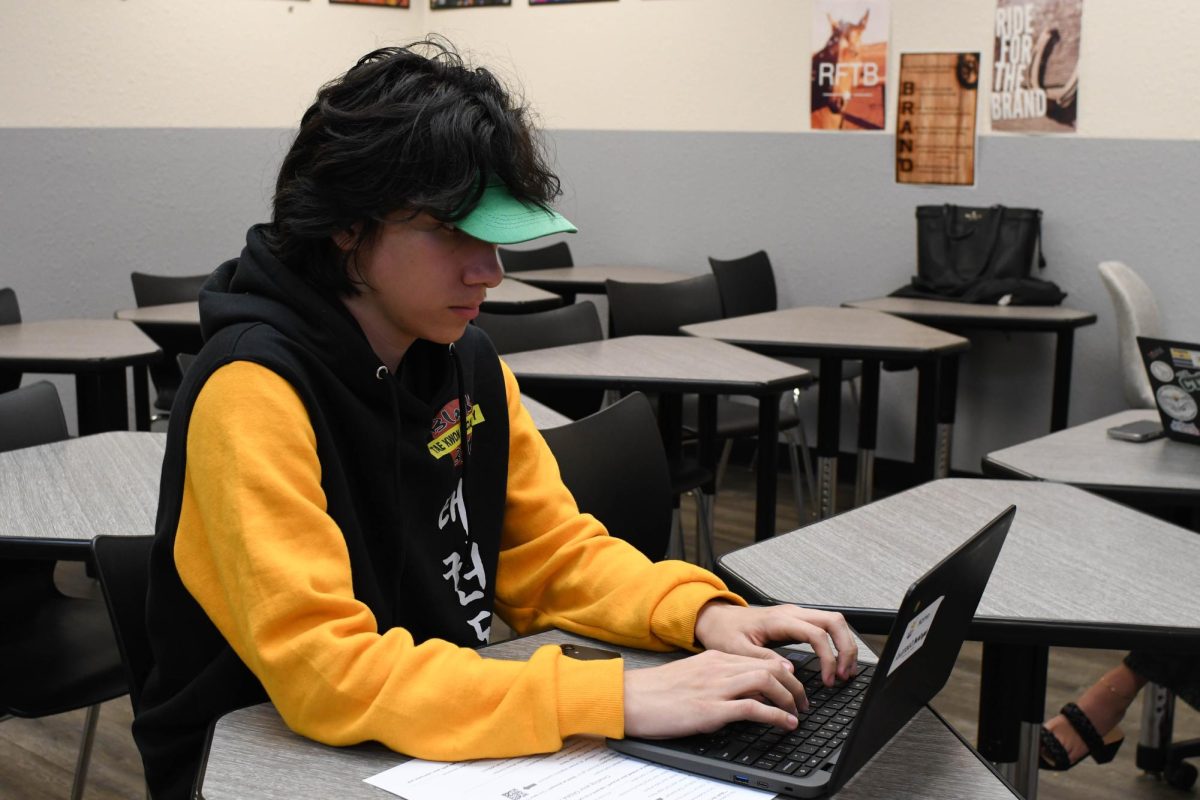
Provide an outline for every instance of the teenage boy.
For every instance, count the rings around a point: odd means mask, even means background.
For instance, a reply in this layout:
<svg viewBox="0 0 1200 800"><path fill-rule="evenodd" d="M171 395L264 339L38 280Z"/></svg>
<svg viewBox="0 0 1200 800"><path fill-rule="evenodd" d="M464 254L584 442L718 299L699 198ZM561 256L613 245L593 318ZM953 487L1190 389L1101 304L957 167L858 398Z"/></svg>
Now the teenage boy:
<svg viewBox="0 0 1200 800"><path fill-rule="evenodd" d="M468 324L502 276L495 247L575 229L548 205L560 192L525 113L487 70L469 68L443 43L376 50L318 92L281 167L271 223L250 229L242 255L215 270L199 299L206 344L187 374L172 411L151 570L148 622L155 660L133 728L155 799L190 796L208 727L220 714L269 699L294 731L334 746L374 740L412 756L452 760L555 751L570 734L666 736L710 730L737 718L791 728L805 696L786 661L764 647L770 641L808 641L820 656L825 680L848 676L857 650L841 616L791 607L749 609L712 574L684 562L650 562L577 508L521 401L516 381L481 331ZM494 612L520 633L552 626L629 646L706 652L662 667L624 672L621 661L576 661L547 646L525 663L484 659L474 649L487 642Z"/></svg>

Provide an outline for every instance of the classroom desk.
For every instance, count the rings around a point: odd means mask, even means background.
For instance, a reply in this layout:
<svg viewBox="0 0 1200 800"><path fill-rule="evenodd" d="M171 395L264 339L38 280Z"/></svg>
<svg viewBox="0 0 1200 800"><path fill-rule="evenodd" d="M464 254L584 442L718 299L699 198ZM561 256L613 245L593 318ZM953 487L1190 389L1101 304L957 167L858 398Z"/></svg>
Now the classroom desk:
<svg viewBox="0 0 1200 800"><path fill-rule="evenodd" d="M1058 306L1003 306L963 303L920 298L885 297L873 299L847 302L843 306L881 311L956 333L971 330L1021 331L1056 334L1056 347L1050 429L1056 431L1066 427L1068 419L1074 334L1076 328L1094 324L1097 318L1094 313Z"/></svg>
<svg viewBox="0 0 1200 800"><path fill-rule="evenodd" d="M572 423L570 418L532 398L526 395L522 395L521 402L530 415L536 427L540 430L558 427Z"/></svg>
<svg viewBox="0 0 1200 800"><path fill-rule="evenodd" d="M1195 592L1200 536L1078 488L1061 484L1027 481L947 479L928 483L786 535L728 554L719 561L718 571L749 598L840 610L855 627L867 633L886 633L907 586L1010 504L1017 505L1017 514L968 636L984 642L978 747L986 758L1003 765L1029 800L1036 794L1038 729L1044 716L1048 647L1194 649L1200 646L1200 595Z"/></svg>
<svg viewBox="0 0 1200 800"><path fill-rule="evenodd" d="M574 303L577 294L606 294L605 283L608 279L634 283L667 283L691 277L687 274L655 267L618 265L587 265L512 272L508 277L560 295L566 304Z"/></svg>
<svg viewBox="0 0 1200 800"><path fill-rule="evenodd" d="M489 289L481 307L483 311L494 313L524 313L550 309L562 305L562 298L558 295L518 281L505 279L496 287ZM197 301L185 302L118 310L115 314L115 318L141 325L169 328L194 329L198 332L200 324L199 305Z"/></svg>
<svg viewBox="0 0 1200 800"><path fill-rule="evenodd" d="M117 310L114 315L116 319L132 322L139 325L148 325L198 330L200 325L199 306L198 301L187 301L176 303Z"/></svg>
<svg viewBox="0 0 1200 800"><path fill-rule="evenodd" d="M480 310L491 313L527 313L552 309L563 305L563 299L560 295L514 279L504 278L498 286L488 289L486 297Z"/></svg>
<svg viewBox="0 0 1200 800"><path fill-rule="evenodd" d="M1 453L0 457L0 552L13 556L27 555L83 561L89 558L92 538L99 535L153 535L166 434L143 432L108 432Z"/></svg>
<svg viewBox="0 0 1200 800"><path fill-rule="evenodd" d="M919 474L940 477L948 474L950 441L954 406L956 371L951 366L970 345L964 338L878 312L841 308L799 307L683 326L683 333L717 339L769 355L820 358L818 414L819 514L822 518L835 514L837 459L839 452L842 361L861 360L863 369L859 425L857 499L861 502L870 501L878 409L880 361L891 357L917 362L919 374L918 408L914 451Z"/></svg>
<svg viewBox="0 0 1200 800"><path fill-rule="evenodd" d="M264 704L226 714L214 726L208 746L201 787L205 800L315 800L334 797L346 800L385 800L396 796L362 781L401 762L406 758L375 743L335 749L304 738L288 730L272 706ZM836 795L841 800L862 800L884 798L922 798L926 800L1014 800L1018 795L938 716L926 707ZM553 630L487 647L483 652L490 658L525 660L540 645L567 642L595 645L594 641ZM651 666L678 656L599 645L604 648L622 651L629 667ZM860 660L874 661L865 645L860 645Z"/></svg>
<svg viewBox="0 0 1200 800"><path fill-rule="evenodd" d="M987 454L982 463L983 473L1000 477L1043 480L1069 484L1119 499L1161 501L1180 503L1200 503L1200 446L1170 440L1165 437L1140 443L1117 440L1106 435L1107 428L1139 420L1160 420L1158 410L1133 409L1120 412Z"/></svg>
<svg viewBox="0 0 1200 800"><path fill-rule="evenodd" d="M161 358L162 352L156 344L129 322L117 320L71 319L24 322L0 326L0 368L33 373L74 374L75 380L79 435L129 429L125 368L132 367L135 399L135 425L138 430L149 430L149 390L147 366Z"/></svg>
<svg viewBox="0 0 1200 800"><path fill-rule="evenodd" d="M701 398L701 462L711 468L715 463L716 395L751 395L759 398L759 442L776 442L778 435L779 398L784 391L811 384L811 375L805 370L718 341L678 336L631 336L509 354L503 358L524 387L594 388L661 393L660 424L669 458L678 457L681 437L681 394L698 394ZM757 540L775 535L776 475L776 447L758 447L756 517L755 528Z"/></svg>

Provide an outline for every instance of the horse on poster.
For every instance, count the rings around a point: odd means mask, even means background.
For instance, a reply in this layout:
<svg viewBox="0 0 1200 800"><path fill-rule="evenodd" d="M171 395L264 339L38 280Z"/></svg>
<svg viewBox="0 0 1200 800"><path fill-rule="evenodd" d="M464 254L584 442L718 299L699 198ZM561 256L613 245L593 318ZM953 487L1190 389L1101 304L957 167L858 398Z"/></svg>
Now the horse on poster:
<svg viewBox="0 0 1200 800"><path fill-rule="evenodd" d="M830 14L826 15L830 25L830 34L824 47L813 56L811 82L811 109L814 113L826 108L834 117L835 127L840 127L842 115L850 101L855 87L875 65L862 63L860 59L860 49L870 13L869 8L858 22L835 20Z"/></svg>

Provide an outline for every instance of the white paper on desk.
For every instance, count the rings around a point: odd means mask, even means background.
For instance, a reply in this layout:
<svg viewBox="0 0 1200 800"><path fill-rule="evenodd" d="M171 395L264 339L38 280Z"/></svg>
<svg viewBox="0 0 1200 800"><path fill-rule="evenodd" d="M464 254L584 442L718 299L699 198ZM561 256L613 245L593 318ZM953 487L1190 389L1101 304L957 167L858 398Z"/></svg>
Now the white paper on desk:
<svg viewBox="0 0 1200 800"><path fill-rule="evenodd" d="M409 800L442 800L461 797L476 800L680 800L761 800L774 794L702 777L647 763L609 750L600 739L578 737L567 742L561 751L546 755L449 763L414 759L366 779L368 783Z"/></svg>

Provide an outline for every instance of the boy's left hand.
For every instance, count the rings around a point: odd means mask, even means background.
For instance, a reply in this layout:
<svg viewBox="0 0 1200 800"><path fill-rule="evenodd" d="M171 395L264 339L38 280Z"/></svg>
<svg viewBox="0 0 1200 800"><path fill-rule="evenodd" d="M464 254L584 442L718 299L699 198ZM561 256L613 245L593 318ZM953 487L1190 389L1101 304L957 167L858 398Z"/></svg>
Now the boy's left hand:
<svg viewBox="0 0 1200 800"><path fill-rule="evenodd" d="M721 601L712 601L703 606L697 616L695 635L697 642L706 648L741 655L786 661L790 670L792 664L766 645L773 643L809 643L820 661L823 682L827 685L851 677L857 660L858 649L847 622L840 613L815 610L789 605L762 607L744 607Z"/></svg>

